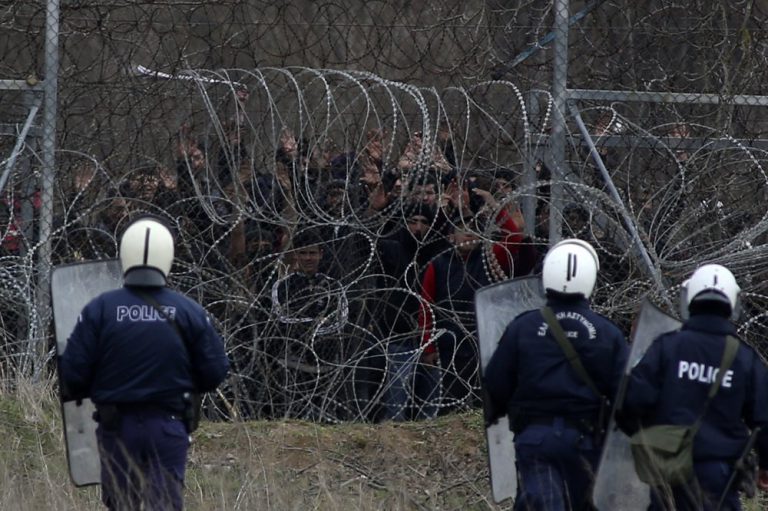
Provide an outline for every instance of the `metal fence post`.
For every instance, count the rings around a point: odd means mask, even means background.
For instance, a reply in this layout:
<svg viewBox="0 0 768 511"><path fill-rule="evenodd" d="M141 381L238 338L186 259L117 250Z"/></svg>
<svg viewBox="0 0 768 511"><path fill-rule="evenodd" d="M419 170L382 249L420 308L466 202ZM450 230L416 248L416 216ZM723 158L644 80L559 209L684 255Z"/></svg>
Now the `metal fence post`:
<svg viewBox="0 0 768 511"><path fill-rule="evenodd" d="M551 159L554 167L550 169L552 180L549 215L549 240L550 246L558 242L561 238L562 226L563 191L565 171L564 163L565 159L565 138L566 134L565 115L567 96L568 52L568 22L569 0L555 0L555 33L552 92L554 105L553 114L553 120L550 143Z"/></svg>
<svg viewBox="0 0 768 511"><path fill-rule="evenodd" d="M46 7L45 63L44 86L44 107L42 129L42 166L40 178L40 187L41 201L38 231L39 235L38 240L39 244L37 277L37 298L36 303L38 332L29 341L37 345L30 346L30 353L35 354L34 377L40 374L47 349L46 337L51 316L50 307L51 235L53 220L53 195L54 189L56 137L59 59L59 21L60 7L59 0L48 0Z"/></svg>

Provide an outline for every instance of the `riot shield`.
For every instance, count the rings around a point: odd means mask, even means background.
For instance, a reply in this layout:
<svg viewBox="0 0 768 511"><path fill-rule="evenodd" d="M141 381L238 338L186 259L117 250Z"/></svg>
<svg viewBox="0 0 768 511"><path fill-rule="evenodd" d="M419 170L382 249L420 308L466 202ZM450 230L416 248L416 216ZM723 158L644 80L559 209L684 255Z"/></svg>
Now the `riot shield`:
<svg viewBox="0 0 768 511"><path fill-rule="evenodd" d="M610 422L607 436L596 478L593 493L593 503L599 511L627 511L647 508L650 502L650 491L648 485L639 480L636 474L628 436L617 428L614 416ZM634 328L631 344L631 350L620 389L625 387L630 371L643 356L652 343L659 335L678 329L681 325L680 321L668 316L646 298L642 306Z"/></svg>
<svg viewBox="0 0 768 511"><path fill-rule="evenodd" d="M74 329L78 317L85 305L91 300L102 293L120 287L122 283L122 273L118 260L107 260L58 266L53 270L51 278L51 292L57 351L59 355L64 352L68 338ZM80 402L72 401L62 402L62 413L69 470L73 483L77 486L100 484L100 460L95 432L96 424L92 417L94 406L88 398Z"/></svg>
<svg viewBox="0 0 768 511"><path fill-rule="evenodd" d="M540 276L527 276L484 287L475 293L475 308L477 320L481 367L484 372L506 326L518 315L529 310L537 309L544 305L545 301ZM486 429L486 435L488 451L489 469L493 497L496 503L516 495L517 483L513 437L506 415L496 423Z"/></svg>

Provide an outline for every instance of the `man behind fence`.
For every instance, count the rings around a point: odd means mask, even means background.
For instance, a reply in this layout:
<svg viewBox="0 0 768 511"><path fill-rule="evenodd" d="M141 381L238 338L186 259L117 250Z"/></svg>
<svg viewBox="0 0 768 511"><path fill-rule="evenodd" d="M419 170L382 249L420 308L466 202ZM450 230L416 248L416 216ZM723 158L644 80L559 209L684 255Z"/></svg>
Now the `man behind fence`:
<svg viewBox="0 0 768 511"><path fill-rule="evenodd" d="M590 488L602 447L604 425L610 410L608 403L616 394L628 354L628 346L624 336L616 325L591 309L588 301L594 288L599 267L598 257L592 246L579 239L566 239L551 248L544 259L542 280L547 299L546 307L521 314L507 326L484 373L484 389L487 397L486 412L489 424L507 413L514 434L518 486L514 509L521 511L557 511L594 509L590 503Z"/></svg>
<svg viewBox="0 0 768 511"><path fill-rule="evenodd" d="M744 454L753 442L759 456L759 477L757 483L762 490L768 490L768 371L753 348L736 341L736 329L729 319L738 308L740 288L731 272L721 265L709 264L697 269L683 285L683 303L690 316L680 330L667 333L657 338L631 372L623 405L624 424L634 433L633 442L654 426L693 426L692 459L693 474L685 484L653 484L650 510L740 510L739 479L746 474L734 473L734 467L745 459ZM636 452L635 462L639 475L643 472ZM633 424L639 424L640 432L632 431ZM728 344L734 345L728 357ZM652 438L646 433L646 442Z"/></svg>
<svg viewBox="0 0 768 511"><path fill-rule="evenodd" d="M120 257L125 287L99 295L83 309L60 362L62 393L70 399L90 397L96 406L97 433L102 467L102 501L111 510L181 510L184 506L182 493L187 453L196 410L193 403L195 393L213 391L226 377L229 367L223 344L202 307L184 296L166 288L166 278L173 262L174 246L172 234L159 220L143 217L131 224L121 238Z"/></svg>

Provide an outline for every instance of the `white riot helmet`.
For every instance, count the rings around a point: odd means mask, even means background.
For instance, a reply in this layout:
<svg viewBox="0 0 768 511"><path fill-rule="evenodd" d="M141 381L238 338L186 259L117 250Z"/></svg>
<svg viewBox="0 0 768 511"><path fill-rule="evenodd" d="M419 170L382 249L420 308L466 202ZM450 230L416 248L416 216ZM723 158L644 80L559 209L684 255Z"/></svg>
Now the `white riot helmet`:
<svg viewBox="0 0 768 511"><path fill-rule="evenodd" d="M573 238L562 240L550 249L544 259L542 277L544 290L550 289L557 292L571 294L581 294L588 299L593 291L599 269L599 260L596 252L590 244L582 240Z"/></svg>
<svg viewBox="0 0 768 511"><path fill-rule="evenodd" d="M124 275L124 281L125 285L144 286L164 286L174 258L174 241L170 230L159 220L149 217L143 217L130 224L122 235L119 252L121 265Z"/></svg>
<svg viewBox="0 0 768 511"><path fill-rule="evenodd" d="M690 308L692 303L696 301L713 301L728 304L732 316L738 314L739 295L741 290L733 274L726 268L717 264L707 264L696 269L689 279L683 283L681 297L686 313Z"/></svg>

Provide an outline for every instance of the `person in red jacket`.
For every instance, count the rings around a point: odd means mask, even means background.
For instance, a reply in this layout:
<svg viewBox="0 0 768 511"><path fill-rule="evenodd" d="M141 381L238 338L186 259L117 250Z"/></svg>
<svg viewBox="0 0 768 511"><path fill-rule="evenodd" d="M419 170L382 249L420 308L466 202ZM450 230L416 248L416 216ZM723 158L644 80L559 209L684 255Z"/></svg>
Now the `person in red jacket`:
<svg viewBox="0 0 768 511"><path fill-rule="evenodd" d="M523 239L521 217L516 221L506 209L499 209L492 195L485 190L475 189L471 192L483 199L487 210L496 211L495 222L503 234L503 240L492 244L483 243L479 233L483 231L484 216L465 211L453 217L448 237L454 247L432 260L426 268L421 281L421 304L419 318L423 349L422 362L428 365L440 364L442 391L441 414L457 408L479 406L477 390L479 386L479 362L474 305L474 291L495 281L530 273L535 264L536 253L531 242Z"/></svg>

